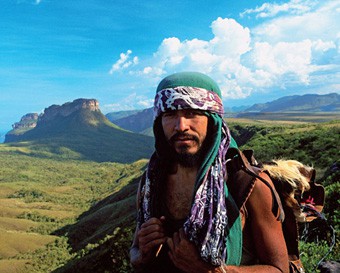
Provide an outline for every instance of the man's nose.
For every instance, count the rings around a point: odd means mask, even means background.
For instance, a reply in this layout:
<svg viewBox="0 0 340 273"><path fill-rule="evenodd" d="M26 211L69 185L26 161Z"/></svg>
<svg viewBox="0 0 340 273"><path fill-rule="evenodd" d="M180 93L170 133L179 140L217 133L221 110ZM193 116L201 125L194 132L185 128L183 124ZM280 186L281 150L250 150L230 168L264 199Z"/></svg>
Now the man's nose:
<svg viewBox="0 0 340 273"><path fill-rule="evenodd" d="M183 132L188 130L189 128L189 124L187 119L183 116L178 116L176 120L175 129L176 131Z"/></svg>

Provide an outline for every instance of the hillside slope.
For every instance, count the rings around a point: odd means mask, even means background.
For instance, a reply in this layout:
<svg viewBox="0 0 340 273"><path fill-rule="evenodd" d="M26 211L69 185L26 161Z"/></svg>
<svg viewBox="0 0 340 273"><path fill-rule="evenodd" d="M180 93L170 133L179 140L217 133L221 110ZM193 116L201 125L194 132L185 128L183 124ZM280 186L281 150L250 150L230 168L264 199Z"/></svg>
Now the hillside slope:
<svg viewBox="0 0 340 273"><path fill-rule="evenodd" d="M47 159L16 154L15 149L2 144L0 148L0 165L1 169L0 190L0 231L1 235L0 254L0 272L22 273L27 272L50 272L63 265L75 256L76 249L80 249L79 254L91 250L91 243L95 245L113 233L117 226L125 226L133 224L135 216L135 196L138 180L146 166L147 160L140 160L132 164L122 164L109 162L99 163L91 161ZM69 231L70 241L66 236ZM104 262L97 257L97 262ZM101 272L95 270L91 272Z"/></svg>
<svg viewBox="0 0 340 273"><path fill-rule="evenodd" d="M27 154L44 157L76 159L93 160L99 162L107 161L125 163L130 163L142 158L148 158L153 150L153 138L139 134L126 131L111 123L101 112L99 108L93 109L86 107L81 107L75 110L65 112L62 107L56 111L54 111L56 107L53 105L53 109L45 108L45 114L40 117L35 127L29 130L13 130L7 134L5 143L10 146L16 146L26 150ZM69 104L66 106L71 109Z"/></svg>
<svg viewBox="0 0 340 273"><path fill-rule="evenodd" d="M126 112L124 116L121 117L121 112L116 112L106 114L106 117L112 122L120 127L133 132L141 133L145 134L145 132L144 131L152 127L153 121L153 108L148 108L143 110Z"/></svg>
<svg viewBox="0 0 340 273"><path fill-rule="evenodd" d="M153 119L153 108L149 108L125 117L111 121L115 124L127 130L129 130L135 132L142 132L146 129L152 127Z"/></svg>

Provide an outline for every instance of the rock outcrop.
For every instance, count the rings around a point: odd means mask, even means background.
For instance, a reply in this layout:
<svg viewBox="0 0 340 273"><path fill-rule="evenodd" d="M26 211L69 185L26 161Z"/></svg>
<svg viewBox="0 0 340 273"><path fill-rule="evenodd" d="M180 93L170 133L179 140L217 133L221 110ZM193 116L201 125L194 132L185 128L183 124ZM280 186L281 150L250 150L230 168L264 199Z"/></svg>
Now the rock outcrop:
<svg viewBox="0 0 340 273"><path fill-rule="evenodd" d="M27 129L36 127L39 115L37 114L39 113L29 113L25 115L24 115L19 122L14 123L12 126L13 130L22 129Z"/></svg>
<svg viewBox="0 0 340 273"><path fill-rule="evenodd" d="M100 112L99 106L99 102L95 99L77 99L72 102L68 102L62 105L53 105L45 109L43 113L39 115L38 113L30 113L23 116L20 121L13 124L11 128L14 128L5 135L5 142L11 142L18 141L21 136L26 133L30 131L39 127L43 127L49 124L53 126L53 120L58 117L65 118L74 113L83 109L89 110L95 112Z"/></svg>
<svg viewBox="0 0 340 273"><path fill-rule="evenodd" d="M100 111L99 106L99 102L95 99L77 99L72 102L68 102L60 106L61 105L53 105L47 108L45 108L44 113L39 117L38 122L38 123L43 122L47 122L53 120L56 116L66 117L77 111L81 109L87 109L91 111Z"/></svg>

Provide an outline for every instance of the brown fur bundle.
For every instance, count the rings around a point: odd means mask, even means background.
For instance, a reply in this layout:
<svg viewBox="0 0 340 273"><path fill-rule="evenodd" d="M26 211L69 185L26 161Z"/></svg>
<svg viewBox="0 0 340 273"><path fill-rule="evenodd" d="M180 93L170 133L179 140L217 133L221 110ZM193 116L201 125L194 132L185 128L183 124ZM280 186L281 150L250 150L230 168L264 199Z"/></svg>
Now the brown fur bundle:
<svg viewBox="0 0 340 273"><path fill-rule="evenodd" d="M298 161L294 160L273 160L273 164L263 164L263 169L268 172L270 176L274 181L275 183L279 183L279 185L276 184L276 188L279 187L280 189L279 191L283 198L285 205L292 208L297 221L302 222L306 221L306 217L302 211L297 200L295 198L295 194L300 193L301 195L304 191L308 191L310 188L310 182L313 172L313 168L305 165Z"/></svg>

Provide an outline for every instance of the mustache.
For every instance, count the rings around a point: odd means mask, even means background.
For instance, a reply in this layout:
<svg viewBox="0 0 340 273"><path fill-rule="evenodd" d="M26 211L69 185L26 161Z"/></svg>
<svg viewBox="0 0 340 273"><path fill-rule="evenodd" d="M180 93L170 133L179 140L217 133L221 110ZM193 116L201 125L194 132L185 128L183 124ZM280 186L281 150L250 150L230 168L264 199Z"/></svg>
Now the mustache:
<svg viewBox="0 0 340 273"><path fill-rule="evenodd" d="M178 140L192 140L197 142L198 144L199 140L198 137L187 133L181 133L179 132L172 136L169 140L170 144L172 144Z"/></svg>

